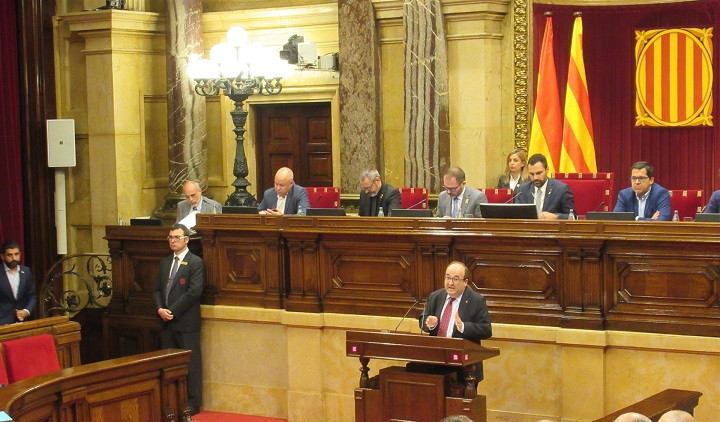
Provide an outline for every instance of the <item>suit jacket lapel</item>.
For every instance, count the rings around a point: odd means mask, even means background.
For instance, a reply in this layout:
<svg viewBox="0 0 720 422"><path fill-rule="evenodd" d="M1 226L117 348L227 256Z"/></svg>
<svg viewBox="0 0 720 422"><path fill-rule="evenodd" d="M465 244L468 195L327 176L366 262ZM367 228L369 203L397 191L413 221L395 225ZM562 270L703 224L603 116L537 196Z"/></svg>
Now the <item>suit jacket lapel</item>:
<svg viewBox="0 0 720 422"><path fill-rule="evenodd" d="M294 184L290 189L286 195L285 204L284 211L283 209L283 214L287 214L292 212L292 200L294 188Z"/></svg>
<svg viewBox="0 0 720 422"><path fill-rule="evenodd" d="M0 265L0 291L6 296L11 299L15 300L12 290L3 265Z"/></svg>

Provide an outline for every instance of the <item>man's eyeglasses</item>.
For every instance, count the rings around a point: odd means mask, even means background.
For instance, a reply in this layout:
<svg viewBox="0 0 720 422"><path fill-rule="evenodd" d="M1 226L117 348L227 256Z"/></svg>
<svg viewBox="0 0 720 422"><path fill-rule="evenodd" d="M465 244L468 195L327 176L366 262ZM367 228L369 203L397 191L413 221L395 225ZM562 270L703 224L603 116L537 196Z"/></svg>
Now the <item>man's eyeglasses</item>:
<svg viewBox="0 0 720 422"><path fill-rule="evenodd" d="M450 192L456 191L458 189L462 186L462 183L454 187L443 186L443 189Z"/></svg>
<svg viewBox="0 0 720 422"><path fill-rule="evenodd" d="M649 179L649 177L647 176L633 176L630 178L632 182L643 182Z"/></svg>
<svg viewBox="0 0 720 422"><path fill-rule="evenodd" d="M455 284L459 283L462 279L456 276L455 277L451 277L448 275L446 275L444 279L446 283L447 282L451 282Z"/></svg>
<svg viewBox="0 0 720 422"><path fill-rule="evenodd" d="M186 237L187 236L167 236L167 240L170 241L178 241Z"/></svg>

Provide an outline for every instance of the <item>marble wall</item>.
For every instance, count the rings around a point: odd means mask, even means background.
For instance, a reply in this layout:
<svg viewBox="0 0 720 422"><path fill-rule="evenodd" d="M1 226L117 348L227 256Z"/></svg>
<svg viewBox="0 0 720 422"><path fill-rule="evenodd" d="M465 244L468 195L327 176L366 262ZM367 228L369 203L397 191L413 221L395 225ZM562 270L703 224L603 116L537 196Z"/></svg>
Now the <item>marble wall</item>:
<svg viewBox="0 0 720 422"><path fill-rule="evenodd" d="M611 331L570 330L559 328L493 324L493 338L482 343L487 346L500 348L501 355L485 362L485 378L478 391L487 397L489 421L534 422L543 418L567 421L584 421L599 417L667 388L693 389L703 393L695 413L698 420L714 420L720 412L720 384L716 383L720 362L720 339ZM311 314L243 307L203 306L202 346L203 350L205 408L209 409L284 418L290 421L326 422L349 422L354 420L353 391L359 379L359 361L345 356L345 331L350 330L393 330L400 318L328 314ZM416 321L408 318L401 325L400 332L420 333ZM381 369L398 362L370 360L371 377Z"/></svg>

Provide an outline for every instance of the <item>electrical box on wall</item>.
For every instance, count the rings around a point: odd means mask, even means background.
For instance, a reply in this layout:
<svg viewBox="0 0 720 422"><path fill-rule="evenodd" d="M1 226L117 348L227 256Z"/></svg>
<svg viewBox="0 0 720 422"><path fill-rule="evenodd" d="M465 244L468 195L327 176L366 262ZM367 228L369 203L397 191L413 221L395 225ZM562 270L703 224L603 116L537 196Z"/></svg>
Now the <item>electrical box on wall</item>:
<svg viewBox="0 0 720 422"><path fill-rule="evenodd" d="M317 44L312 42L300 42L298 45L298 65L305 66L317 66L318 62Z"/></svg>
<svg viewBox="0 0 720 422"><path fill-rule="evenodd" d="M48 167L72 167L76 166L75 136L75 127L73 119L49 119L46 121L47 133L47 140L48 162Z"/></svg>

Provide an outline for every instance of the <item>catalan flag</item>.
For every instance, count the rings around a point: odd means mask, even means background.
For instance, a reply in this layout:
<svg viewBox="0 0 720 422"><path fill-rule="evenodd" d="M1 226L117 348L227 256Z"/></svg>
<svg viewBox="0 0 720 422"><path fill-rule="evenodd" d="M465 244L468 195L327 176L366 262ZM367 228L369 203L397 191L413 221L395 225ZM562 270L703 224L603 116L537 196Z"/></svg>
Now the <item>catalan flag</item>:
<svg viewBox="0 0 720 422"><path fill-rule="evenodd" d="M576 15L573 28L566 93L565 98L562 148L560 160L560 172L576 173L581 172L597 172L597 168L595 155L593 130L583 55L583 37L582 20L580 16Z"/></svg>
<svg viewBox="0 0 720 422"><path fill-rule="evenodd" d="M540 56L534 113L531 130L531 137L528 152L530 156L536 153L541 153L548 159L548 173L555 173L559 169L562 140L562 119L554 58L553 41L553 29L551 16L547 16Z"/></svg>

